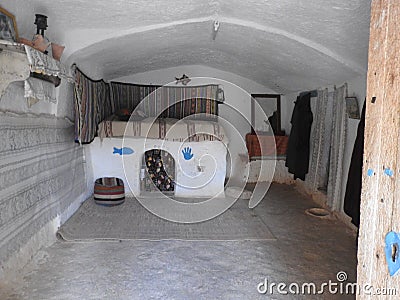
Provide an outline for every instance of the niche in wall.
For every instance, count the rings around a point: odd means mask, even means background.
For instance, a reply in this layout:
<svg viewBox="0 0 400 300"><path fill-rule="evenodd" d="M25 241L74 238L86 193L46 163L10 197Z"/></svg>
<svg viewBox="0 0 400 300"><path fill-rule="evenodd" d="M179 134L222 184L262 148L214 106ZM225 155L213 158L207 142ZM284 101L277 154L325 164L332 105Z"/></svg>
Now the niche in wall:
<svg viewBox="0 0 400 300"><path fill-rule="evenodd" d="M175 184L174 180L175 176L175 161L171 154L165 150L157 149L152 149L144 152L141 171L142 173L140 177L141 179L141 192L153 192L158 190L166 194L174 194L175 188Z"/></svg>

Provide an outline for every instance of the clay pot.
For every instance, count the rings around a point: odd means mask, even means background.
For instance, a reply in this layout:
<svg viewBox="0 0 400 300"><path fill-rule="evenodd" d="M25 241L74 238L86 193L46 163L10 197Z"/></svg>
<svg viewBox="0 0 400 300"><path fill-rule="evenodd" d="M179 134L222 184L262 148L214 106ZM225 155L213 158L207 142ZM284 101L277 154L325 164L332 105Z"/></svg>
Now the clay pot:
<svg viewBox="0 0 400 300"><path fill-rule="evenodd" d="M50 44L50 42L46 42L43 36L38 34L34 36L33 43L33 48L39 51L44 52L45 52L48 47Z"/></svg>
<svg viewBox="0 0 400 300"><path fill-rule="evenodd" d="M52 57L57 60L60 61L60 59L65 48L65 46L63 46L53 43L51 43L52 51Z"/></svg>
<svg viewBox="0 0 400 300"><path fill-rule="evenodd" d="M24 38L20 38L19 37L18 42L29 46L32 47L34 46L34 42L30 40Z"/></svg>

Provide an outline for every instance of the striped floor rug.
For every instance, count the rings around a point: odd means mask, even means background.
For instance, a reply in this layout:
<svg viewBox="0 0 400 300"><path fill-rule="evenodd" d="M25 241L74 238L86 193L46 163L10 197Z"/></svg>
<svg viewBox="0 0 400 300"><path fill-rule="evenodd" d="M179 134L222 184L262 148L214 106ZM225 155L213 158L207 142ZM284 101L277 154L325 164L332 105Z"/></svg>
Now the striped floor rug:
<svg viewBox="0 0 400 300"><path fill-rule="evenodd" d="M79 242L99 240L200 240L275 240L275 238L266 225L263 220L247 207L248 201L240 199L230 208L221 215L215 218L204 222L192 224L183 224L171 222L160 218L152 214L142 207L138 201L134 198L126 198L125 203L119 206L111 207L107 207L96 205L93 199L88 199L80 208L58 231L58 237L64 241Z"/></svg>

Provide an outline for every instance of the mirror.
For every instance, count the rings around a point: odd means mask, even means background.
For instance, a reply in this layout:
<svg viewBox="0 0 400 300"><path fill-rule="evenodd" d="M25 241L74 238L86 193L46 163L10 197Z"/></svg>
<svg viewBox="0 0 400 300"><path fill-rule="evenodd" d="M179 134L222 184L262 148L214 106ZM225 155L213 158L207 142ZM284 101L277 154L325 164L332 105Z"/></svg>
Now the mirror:
<svg viewBox="0 0 400 300"><path fill-rule="evenodd" d="M275 135L285 135L285 132L281 130L281 105L280 101L281 95L277 94L251 94L252 97L251 102L251 116L252 134ZM259 104L263 111L256 109L255 101ZM265 116L267 116L269 123L265 121Z"/></svg>

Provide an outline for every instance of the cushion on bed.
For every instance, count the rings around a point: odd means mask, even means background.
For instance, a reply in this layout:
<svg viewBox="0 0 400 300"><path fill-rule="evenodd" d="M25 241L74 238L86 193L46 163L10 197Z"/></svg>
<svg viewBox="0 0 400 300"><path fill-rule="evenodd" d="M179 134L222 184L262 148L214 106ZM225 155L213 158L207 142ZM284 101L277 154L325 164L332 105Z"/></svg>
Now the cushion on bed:
<svg viewBox="0 0 400 300"><path fill-rule="evenodd" d="M129 120L131 113L132 112L128 109L124 108L120 109L114 114L116 115L118 120L121 121L125 121L125 122Z"/></svg>
<svg viewBox="0 0 400 300"><path fill-rule="evenodd" d="M122 180L118 178L112 177L103 177L105 178L100 178L95 181L94 190L94 199L96 204L108 206L120 205L125 201L124 184Z"/></svg>
<svg viewBox="0 0 400 300"><path fill-rule="evenodd" d="M126 108L122 108L115 112L115 114L108 118L106 119L114 121L116 120L126 122L130 120L131 121L140 121L146 118L148 118L147 117L142 110L138 109L134 110L133 112Z"/></svg>

